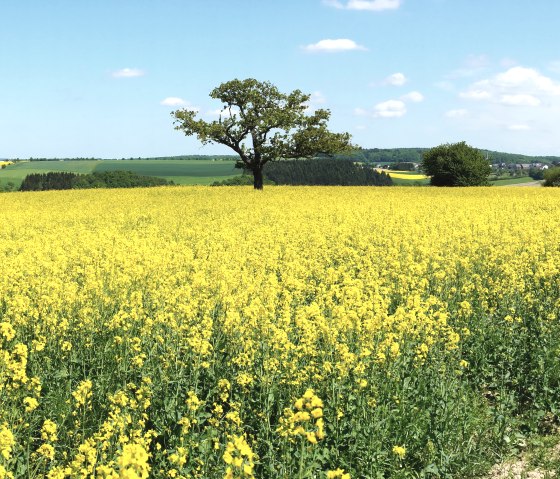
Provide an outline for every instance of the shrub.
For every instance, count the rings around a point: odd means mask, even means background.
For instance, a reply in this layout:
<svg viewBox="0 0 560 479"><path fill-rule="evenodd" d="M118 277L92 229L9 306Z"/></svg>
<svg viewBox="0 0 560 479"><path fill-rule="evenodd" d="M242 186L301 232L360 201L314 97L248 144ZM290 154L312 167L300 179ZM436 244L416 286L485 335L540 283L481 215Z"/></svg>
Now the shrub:
<svg viewBox="0 0 560 479"><path fill-rule="evenodd" d="M422 164L422 168L426 175L431 176L431 184L434 186L485 186L489 185L488 178L492 171L491 166L480 151L463 142L452 144L444 144L431 149L424 154Z"/></svg>
<svg viewBox="0 0 560 479"><path fill-rule="evenodd" d="M548 170L544 173L544 180L545 178L544 186L560 186L560 167L556 167Z"/></svg>

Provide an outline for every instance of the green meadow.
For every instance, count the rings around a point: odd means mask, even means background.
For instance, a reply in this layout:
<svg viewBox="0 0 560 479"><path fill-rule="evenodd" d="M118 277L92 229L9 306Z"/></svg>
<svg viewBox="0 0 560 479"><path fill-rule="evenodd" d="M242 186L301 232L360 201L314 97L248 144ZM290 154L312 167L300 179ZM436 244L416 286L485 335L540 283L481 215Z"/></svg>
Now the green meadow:
<svg viewBox="0 0 560 479"><path fill-rule="evenodd" d="M226 160L210 160L72 160L50 161L24 161L16 163L0 170L0 185L5 185L11 181L18 188L26 175L34 173L61 172L71 172L81 174L121 170L131 171L140 175L161 177L179 184L193 184L206 185L239 175L241 171L234 168L235 162Z"/></svg>

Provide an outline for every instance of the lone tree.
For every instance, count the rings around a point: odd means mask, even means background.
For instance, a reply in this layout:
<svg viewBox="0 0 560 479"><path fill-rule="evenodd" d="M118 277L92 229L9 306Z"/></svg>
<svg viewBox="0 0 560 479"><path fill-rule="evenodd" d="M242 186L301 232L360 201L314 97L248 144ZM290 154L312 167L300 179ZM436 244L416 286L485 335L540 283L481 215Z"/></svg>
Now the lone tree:
<svg viewBox="0 0 560 479"><path fill-rule="evenodd" d="M204 144L215 143L226 145L238 154L244 168L252 172L254 179L254 189L263 189L263 167L267 162L282 159L310 158L319 153L331 154L352 149L348 132L339 134L328 131L326 124L330 116L330 110L318 109L312 113L308 112L309 95L296 90L288 94L283 94L269 82L260 82L254 79L239 80L235 79L221 84L210 93L210 97L221 101L223 105L219 120L208 122L201 119L196 119L197 111L187 108L171 112L175 119L175 129L183 131L187 136L194 135Z"/></svg>
<svg viewBox="0 0 560 479"><path fill-rule="evenodd" d="M488 177L492 171L489 162L480 151L462 142L453 144L444 144L433 148L424 153L421 167L425 174L431 177L431 184L434 186L485 186L489 185Z"/></svg>

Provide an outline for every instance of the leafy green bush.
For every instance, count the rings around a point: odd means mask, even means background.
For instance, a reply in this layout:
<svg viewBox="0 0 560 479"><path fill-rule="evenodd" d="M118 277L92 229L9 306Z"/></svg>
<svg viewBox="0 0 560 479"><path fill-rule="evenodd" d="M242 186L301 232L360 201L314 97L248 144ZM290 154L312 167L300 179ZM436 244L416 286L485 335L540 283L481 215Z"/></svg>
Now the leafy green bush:
<svg viewBox="0 0 560 479"><path fill-rule="evenodd" d="M489 185L488 177L492 172L491 166L480 151L463 142L452 144L444 144L433 148L425 153L422 162L422 170L430 177L432 186L485 186Z"/></svg>
<svg viewBox="0 0 560 479"><path fill-rule="evenodd" d="M548 170L544 173L544 180L545 178L544 186L560 186L560 167L556 167Z"/></svg>
<svg viewBox="0 0 560 479"><path fill-rule="evenodd" d="M221 181L216 181L211 184L211 186L244 186L249 185L253 186L254 182L253 177L247 174L243 174L235 177L226 179ZM275 185L276 183L268 179L264 179L263 184L268 185Z"/></svg>
<svg viewBox="0 0 560 479"><path fill-rule="evenodd" d="M537 168L530 168L529 171L529 175L533 180L537 180L537 181L545 179L544 178L544 170Z"/></svg>

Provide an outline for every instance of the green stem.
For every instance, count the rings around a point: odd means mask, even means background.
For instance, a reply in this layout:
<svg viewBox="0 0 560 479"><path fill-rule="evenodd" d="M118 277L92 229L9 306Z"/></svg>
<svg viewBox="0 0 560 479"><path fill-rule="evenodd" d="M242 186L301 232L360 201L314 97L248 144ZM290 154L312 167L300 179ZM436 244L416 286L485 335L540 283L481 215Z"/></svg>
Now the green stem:
<svg viewBox="0 0 560 479"><path fill-rule="evenodd" d="M305 446L306 446L305 442L305 438L304 437L301 441L301 445L300 458L299 468L298 479L304 479L304 473L305 453Z"/></svg>

